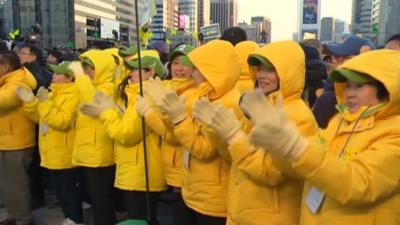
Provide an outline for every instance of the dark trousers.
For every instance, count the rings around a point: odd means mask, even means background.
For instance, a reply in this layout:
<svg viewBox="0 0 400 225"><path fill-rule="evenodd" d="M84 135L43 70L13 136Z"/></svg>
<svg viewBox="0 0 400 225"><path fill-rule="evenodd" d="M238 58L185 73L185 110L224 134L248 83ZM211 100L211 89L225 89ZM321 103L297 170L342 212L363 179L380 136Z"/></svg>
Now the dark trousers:
<svg viewBox="0 0 400 225"><path fill-rule="evenodd" d="M44 191L45 187L44 182L45 169L43 169L40 165L41 161L39 153L38 146L36 145L33 152L32 159L30 166L29 165L28 173L30 181L30 189L32 201L32 209L37 209L45 206L45 200Z"/></svg>
<svg viewBox="0 0 400 225"><path fill-rule="evenodd" d="M68 218L72 220L76 223L83 223L83 215L81 195L79 188L79 169L75 168L71 168L73 169L50 170L50 177L54 187L55 191L57 197L64 214L65 218Z"/></svg>
<svg viewBox="0 0 400 225"><path fill-rule="evenodd" d="M125 208L128 214L129 219L143 220L147 221L146 192L138 191L123 191L123 195ZM158 225L159 223L157 218L158 198L160 194L160 192L150 192L150 218L149 225Z"/></svg>
<svg viewBox="0 0 400 225"><path fill-rule="evenodd" d="M225 225L226 223L226 218L220 217L214 217L201 214L197 212L190 208L185 204L181 195L179 195L175 203L175 208L173 217L173 224L176 225Z"/></svg>
<svg viewBox="0 0 400 225"><path fill-rule="evenodd" d="M115 212L114 197L115 166L111 166L109 167L104 167L94 168L82 167L88 193L91 203L94 215L94 225L114 225L116 222Z"/></svg>

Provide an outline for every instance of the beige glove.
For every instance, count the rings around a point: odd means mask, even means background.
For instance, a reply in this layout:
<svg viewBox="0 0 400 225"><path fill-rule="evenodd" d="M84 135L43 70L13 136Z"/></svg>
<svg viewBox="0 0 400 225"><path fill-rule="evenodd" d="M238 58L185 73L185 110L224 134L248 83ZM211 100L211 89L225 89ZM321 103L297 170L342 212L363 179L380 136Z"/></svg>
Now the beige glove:
<svg viewBox="0 0 400 225"><path fill-rule="evenodd" d="M101 113L109 109L115 108L114 107L114 103L111 96L108 96L100 92L97 92L94 97L95 103L93 104L85 104L80 107L81 112L86 115L89 116L96 118L100 116Z"/></svg>
<svg viewBox="0 0 400 225"><path fill-rule="evenodd" d="M35 97L31 89L27 88L23 86L18 86L16 89L16 94L19 99L24 102L28 103L33 102Z"/></svg>
<svg viewBox="0 0 400 225"><path fill-rule="evenodd" d="M295 125L287 119L283 106L283 100L281 96L277 98L275 107L267 102L264 95L261 91L258 90L254 92L247 94L243 100L241 106L244 111L250 116L255 125L250 134L250 142L255 145L267 150L272 156L280 159L295 160L304 152L308 145L308 140L300 135L300 133Z"/></svg>
<svg viewBox="0 0 400 225"><path fill-rule="evenodd" d="M185 101L183 97L179 97L175 91L170 89L162 99L161 101L160 108L161 111L166 113L170 119L173 124L175 125L177 124L186 118L186 116Z"/></svg>
<svg viewBox="0 0 400 225"><path fill-rule="evenodd" d="M210 127L213 129L229 144L233 143L236 139L245 135L241 128L240 123L232 109L225 108L221 106L220 107L216 107L214 108L214 112L211 120Z"/></svg>
<svg viewBox="0 0 400 225"><path fill-rule="evenodd" d="M146 114L153 111L152 105L151 105L147 99L141 96L138 96L136 100L136 109L138 113L141 117L145 117Z"/></svg>
<svg viewBox="0 0 400 225"><path fill-rule="evenodd" d="M156 105L158 108L162 104L161 102L163 98L167 94L168 90L165 88L163 83L159 77L154 78L156 79L151 78L145 83L144 88L144 93L145 95L150 97Z"/></svg>
<svg viewBox="0 0 400 225"><path fill-rule="evenodd" d="M48 98L49 93L48 89L44 88L45 87L40 87L38 90L37 95L36 93L36 97L37 97L39 102L43 102L47 100Z"/></svg>
<svg viewBox="0 0 400 225"><path fill-rule="evenodd" d="M80 61L73 61L68 67L68 69L73 73L71 74L75 77L80 75L84 75L85 74Z"/></svg>
<svg viewBox="0 0 400 225"><path fill-rule="evenodd" d="M212 105L207 98L203 97L200 100L196 101L195 105L193 109L193 116L202 123L207 126L210 127L212 116L213 118L214 111L214 107L216 107Z"/></svg>

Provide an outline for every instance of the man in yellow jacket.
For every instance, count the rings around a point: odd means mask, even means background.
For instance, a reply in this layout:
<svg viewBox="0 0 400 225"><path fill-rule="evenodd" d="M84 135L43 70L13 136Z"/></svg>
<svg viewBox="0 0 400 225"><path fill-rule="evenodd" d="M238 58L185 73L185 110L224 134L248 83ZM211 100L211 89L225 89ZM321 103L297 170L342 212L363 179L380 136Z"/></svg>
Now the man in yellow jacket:
<svg viewBox="0 0 400 225"><path fill-rule="evenodd" d="M29 166L32 158L33 148L35 144L35 138L34 123L30 121L27 114L23 111L22 102L16 95L16 90L19 85L33 90L36 86L36 82L32 74L26 68L22 67L18 56L12 51L0 52L0 182L9 216L9 224L14 223L20 225L26 225L33 224L32 215L30 209L30 194L29 179L27 175L27 169Z"/></svg>
<svg viewBox="0 0 400 225"><path fill-rule="evenodd" d="M250 115L255 125L251 132L250 139L253 144L261 147L270 153L274 161L278 165L286 172L305 179L306 183L304 191L300 225L328 225L339 224L343 225L366 224L400 224L400 189L399 185L400 175L400 130L398 126L400 119L399 105L400 101L400 52L391 50L379 50L365 53L346 62L331 74L332 79L336 82L336 95L339 103L338 108L339 112L330 122L327 129L314 139L304 138L296 127L287 120L280 107L274 107L262 101L258 92L249 95L243 106ZM265 113L270 116L264 118Z"/></svg>

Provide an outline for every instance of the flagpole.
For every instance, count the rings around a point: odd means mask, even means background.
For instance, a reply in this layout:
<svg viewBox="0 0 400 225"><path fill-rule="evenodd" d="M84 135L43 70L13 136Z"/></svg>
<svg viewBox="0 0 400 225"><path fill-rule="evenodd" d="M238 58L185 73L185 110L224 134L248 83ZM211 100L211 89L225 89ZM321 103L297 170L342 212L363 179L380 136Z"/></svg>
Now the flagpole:
<svg viewBox="0 0 400 225"><path fill-rule="evenodd" d="M147 156L146 132L145 118L143 117L142 117L142 127L143 147L145 176L146 196L146 211L147 221L150 222L151 220L150 193L149 186L149 172ZM143 82L142 71L141 50L140 35L139 31L141 28L139 25L138 4L138 0L135 0L135 12L136 26L137 44L137 48L139 72L139 78L140 96L144 97L143 96Z"/></svg>

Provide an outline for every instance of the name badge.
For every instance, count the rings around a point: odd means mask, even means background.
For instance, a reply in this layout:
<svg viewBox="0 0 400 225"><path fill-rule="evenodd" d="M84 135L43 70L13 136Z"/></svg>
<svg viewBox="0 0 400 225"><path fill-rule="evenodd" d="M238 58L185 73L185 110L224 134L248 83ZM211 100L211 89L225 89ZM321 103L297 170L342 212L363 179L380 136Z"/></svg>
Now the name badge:
<svg viewBox="0 0 400 225"><path fill-rule="evenodd" d="M325 193L322 192L315 187L311 187L311 188L306 198L306 203L308 207L313 214L316 214L321 207L325 197Z"/></svg>
<svg viewBox="0 0 400 225"><path fill-rule="evenodd" d="M189 153L186 149L184 152L183 159L183 164L186 170L190 170L189 169L190 153L190 151Z"/></svg>
<svg viewBox="0 0 400 225"><path fill-rule="evenodd" d="M41 133L44 135L46 135L48 132L48 125L45 123L41 123L40 128Z"/></svg>

